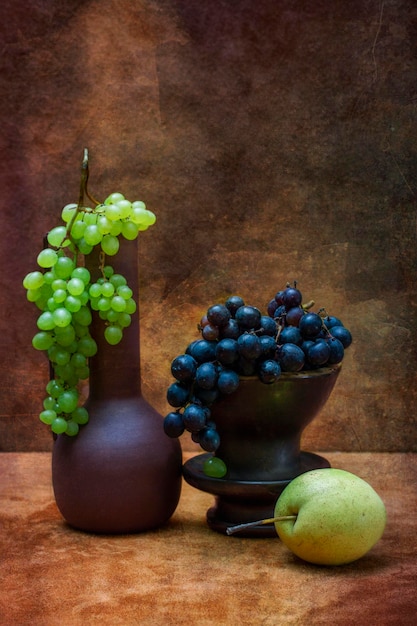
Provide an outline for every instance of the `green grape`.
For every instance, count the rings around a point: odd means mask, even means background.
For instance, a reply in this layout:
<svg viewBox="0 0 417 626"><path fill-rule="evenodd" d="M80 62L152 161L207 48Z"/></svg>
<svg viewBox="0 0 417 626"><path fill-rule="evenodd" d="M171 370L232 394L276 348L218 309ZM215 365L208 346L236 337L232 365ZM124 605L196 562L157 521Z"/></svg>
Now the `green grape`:
<svg viewBox="0 0 417 626"><path fill-rule="evenodd" d="M37 327L41 330L45 331L54 329L56 325L54 320L53 318L53 314L49 311L44 311L39 317L37 321Z"/></svg>
<svg viewBox="0 0 417 626"><path fill-rule="evenodd" d="M56 411L56 401L52 396L48 396L48 397L44 399L43 404L44 409L47 410L52 410Z"/></svg>
<svg viewBox="0 0 417 626"><path fill-rule="evenodd" d="M71 323L72 319L72 314L67 309L63 307L58 307L53 313L53 319L56 326L61 327L66 327Z"/></svg>
<svg viewBox="0 0 417 626"><path fill-rule="evenodd" d="M87 335L81 338L78 344L78 351L87 357L93 357L97 352L97 345L95 341L92 337Z"/></svg>
<svg viewBox="0 0 417 626"><path fill-rule="evenodd" d="M111 308L117 312L121 312L125 311L126 307L126 302L121 296L117 295L112 297L111 302Z"/></svg>
<svg viewBox="0 0 417 626"><path fill-rule="evenodd" d="M124 312L122 312L117 314L117 324L123 328L127 328L131 323L131 317L128 313Z"/></svg>
<svg viewBox="0 0 417 626"><path fill-rule="evenodd" d="M86 211L84 214L84 221L87 225L96 225L98 217L96 213L90 210L91 211Z"/></svg>
<svg viewBox="0 0 417 626"><path fill-rule="evenodd" d="M46 390L49 395L56 399L57 397L63 393L64 389L62 385L55 379L51 379L48 383L46 387Z"/></svg>
<svg viewBox="0 0 417 626"><path fill-rule="evenodd" d="M102 286L98 283L92 283L89 289L89 293L90 297L95 298L97 298L101 296L102 292Z"/></svg>
<svg viewBox="0 0 417 626"><path fill-rule="evenodd" d="M45 268L50 268L55 265L58 259L58 255L57 252L49 248L46 248L39 253L37 258L37 262L40 267Z"/></svg>
<svg viewBox="0 0 417 626"><path fill-rule="evenodd" d="M65 308L72 313L79 311L82 305L82 302L80 298L70 295L66 297L65 304Z"/></svg>
<svg viewBox="0 0 417 626"><path fill-rule="evenodd" d="M83 407L77 407L71 414L71 420L81 425L88 423L89 419L89 415L87 410Z"/></svg>
<svg viewBox="0 0 417 626"><path fill-rule="evenodd" d="M131 288L127 285L120 285L117 289L117 294L123 298L124 300L128 300L132 298L133 292Z"/></svg>
<svg viewBox="0 0 417 626"><path fill-rule="evenodd" d="M55 279L55 276L52 270L47 270L49 271L44 272L43 277L45 283L50 286Z"/></svg>
<svg viewBox="0 0 417 626"><path fill-rule="evenodd" d="M70 258L66 256L60 256L54 266L54 272L57 278L66 279L70 276L75 266L74 261Z"/></svg>
<svg viewBox="0 0 417 626"><path fill-rule="evenodd" d="M104 265L103 272L104 276L108 279L114 274L114 270L112 266L108 265L106 265L105 267Z"/></svg>
<svg viewBox="0 0 417 626"><path fill-rule="evenodd" d="M79 396L77 391L74 389L70 389L63 392L57 399L57 404L59 411L66 413L70 413L75 410L78 404L78 400Z"/></svg>
<svg viewBox="0 0 417 626"><path fill-rule="evenodd" d="M75 352L71 357L71 363L74 368L81 368L87 365L87 360L86 356L78 352Z"/></svg>
<svg viewBox="0 0 417 626"><path fill-rule="evenodd" d="M123 223L122 228L122 234L126 240L135 240L138 234L138 225L136 224L132 221L128 221Z"/></svg>
<svg viewBox="0 0 417 626"><path fill-rule="evenodd" d="M78 347L78 338L72 342L72 343L67 346L66 346L68 351L72 354L71 355L77 351Z"/></svg>
<svg viewBox="0 0 417 626"><path fill-rule="evenodd" d="M114 273L110 278L110 282L114 285L115 289L122 285L126 285L127 284L127 280L126 279L123 275Z"/></svg>
<svg viewBox="0 0 417 626"><path fill-rule="evenodd" d="M75 268L71 274L71 278L77 278L82 280L85 285L86 285L90 282L91 278L90 271L85 267L80 266Z"/></svg>
<svg viewBox="0 0 417 626"><path fill-rule="evenodd" d="M156 221L156 216L152 211L148 210L147 211L147 215L146 224L149 226L153 225Z"/></svg>
<svg viewBox="0 0 417 626"><path fill-rule="evenodd" d="M139 226L139 230L145 230L156 222L156 217L154 213L146 208L145 204L139 201L133 203L132 207L133 207L131 215L130 220Z"/></svg>
<svg viewBox="0 0 417 626"><path fill-rule="evenodd" d="M132 205L131 202L125 199L122 199L116 202L120 215L120 219L124 220L128 218L130 214L132 209Z"/></svg>
<svg viewBox="0 0 417 626"><path fill-rule="evenodd" d="M121 233L122 229L122 222L118 220L116 221L114 221L110 232L109 234L110 234L117 237Z"/></svg>
<svg viewBox="0 0 417 626"><path fill-rule="evenodd" d="M224 462L219 458L214 456L207 459L203 464L203 471L207 476L215 478L221 478L225 476L227 472L227 468Z"/></svg>
<svg viewBox="0 0 417 626"><path fill-rule="evenodd" d="M76 323L82 326L90 326L90 325L92 321L92 315L90 309L86 306L82 306L81 309L73 314L73 318Z"/></svg>
<svg viewBox="0 0 417 626"><path fill-rule="evenodd" d="M41 296L42 295L40 289L28 289L26 293L27 300L30 302L36 302Z"/></svg>
<svg viewBox="0 0 417 626"><path fill-rule="evenodd" d="M68 283L64 280L60 278L55 278L51 284L51 288L53 291L60 290L66 290L67 284Z"/></svg>
<svg viewBox="0 0 417 626"><path fill-rule="evenodd" d="M55 327L55 335L57 343L61 346L66 347L70 347L76 339L76 333L74 328L72 324L67 325L69 326L63 327Z"/></svg>
<svg viewBox="0 0 417 626"><path fill-rule="evenodd" d="M45 297L40 296L40 297L36 299L34 303L37 308L41 311L43 312L44 311L48 308L47 305L47 299L43 298Z"/></svg>
<svg viewBox="0 0 417 626"><path fill-rule="evenodd" d="M78 383L78 379L75 375L75 370L70 363L62 365L55 364L54 369L55 375L64 382L66 386L74 386Z"/></svg>
<svg viewBox="0 0 417 626"><path fill-rule="evenodd" d="M37 350L43 351L49 349L54 343L54 337L49 333L45 331L42 331L35 334L32 340L32 346Z"/></svg>
<svg viewBox="0 0 417 626"><path fill-rule="evenodd" d="M85 284L81 278L73 277L68 281L67 285L67 289L70 295L74 296L78 296L82 294L85 288Z"/></svg>
<svg viewBox="0 0 417 626"><path fill-rule="evenodd" d="M60 306L59 303L55 302L54 298L53 297L49 297L46 303L46 305L47 309L52 312L56 310Z"/></svg>
<svg viewBox="0 0 417 626"><path fill-rule="evenodd" d="M44 423L48 425L51 425L57 417L57 413L53 410L51 409L47 409L42 411L39 415L40 420Z"/></svg>
<svg viewBox="0 0 417 626"><path fill-rule="evenodd" d="M54 247L60 247L65 244L65 242L67 235L67 230L65 226L59 226L54 228L49 232L47 236L47 240L50 245ZM69 240L66 241L67 245Z"/></svg>
<svg viewBox="0 0 417 626"><path fill-rule="evenodd" d="M84 238L85 242L89 245L94 246L101 242L103 236L99 230L96 224L89 224L85 230L84 234Z"/></svg>
<svg viewBox="0 0 417 626"><path fill-rule="evenodd" d="M31 289L33 290L41 288L45 282L45 278L43 273L39 271L33 271L26 275L23 281L23 287L27 289Z"/></svg>
<svg viewBox="0 0 417 626"><path fill-rule="evenodd" d="M112 306L111 302L113 302L108 298L104 297L100 297L97 303L97 310L100 311L108 311Z"/></svg>
<svg viewBox="0 0 417 626"><path fill-rule="evenodd" d="M65 433L66 435L71 436L75 436L78 434L79 430L79 426L76 422L72 420L68 420L67 423L67 427Z"/></svg>
<svg viewBox="0 0 417 626"><path fill-rule="evenodd" d="M110 221L114 222L119 221L121 217L120 210L117 204L108 204L105 211L105 215Z"/></svg>
<svg viewBox="0 0 417 626"><path fill-rule="evenodd" d="M110 234L106 234L103 238L101 242L101 247L104 253L110 256L114 256L118 252L119 248L119 240L114 236Z"/></svg>
<svg viewBox="0 0 417 626"><path fill-rule="evenodd" d="M115 288L113 284L109 281L105 281L101 286L101 294L107 298L113 296L115 292Z"/></svg>
<svg viewBox="0 0 417 626"><path fill-rule="evenodd" d="M88 303L89 299L89 295L87 289L85 289L83 293L79 296L79 299L81 303L81 306L85 306ZM87 285L86 286L87 288Z"/></svg>
<svg viewBox="0 0 417 626"><path fill-rule="evenodd" d="M89 244L85 241L84 237L82 237L77 243L78 250L79 250L81 254L86 255L90 254L90 253L93 249L94 246Z"/></svg>
<svg viewBox="0 0 417 626"><path fill-rule="evenodd" d="M51 426L51 430L56 434L62 434L66 432L67 428L67 421L63 418L61 417L57 417L52 421Z"/></svg>
<svg viewBox="0 0 417 626"><path fill-rule="evenodd" d="M59 348L55 343L49 347L47 351L48 358L53 364L55 361L55 356L57 352L59 349Z"/></svg>
<svg viewBox="0 0 417 626"><path fill-rule="evenodd" d="M54 301L59 304L65 301L67 297L67 293L66 290L62 289L58 289L53 293L53 297L52 295Z"/></svg>
<svg viewBox="0 0 417 626"><path fill-rule="evenodd" d="M78 220L80 221L75 221L71 229L71 236L75 239L77 240L82 238L86 229L87 225L83 220Z"/></svg>
<svg viewBox="0 0 417 626"><path fill-rule="evenodd" d="M126 300L126 305L125 312L129 314L129 315L133 315L136 311L137 307L135 300L133 298L129 298L131 299Z"/></svg>
<svg viewBox="0 0 417 626"><path fill-rule="evenodd" d="M119 326L115 325L111 325L106 327L104 334L106 340L110 345L114 345L118 344L121 340L123 336L123 332L121 328Z"/></svg>
<svg viewBox="0 0 417 626"><path fill-rule="evenodd" d="M104 235L110 233L113 223L109 218L104 215L100 215L98 218L97 222L97 226L101 234Z"/></svg>
<svg viewBox="0 0 417 626"><path fill-rule="evenodd" d="M139 200L137 200L132 203L132 207L135 208L146 209L146 205L143 201Z"/></svg>
<svg viewBox="0 0 417 626"><path fill-rule="evenodd" d="M68 204L62 208L61 216L62 220L66 223L69 223L73 218L77 210L77 204Z"/></svg>
<svg viewBox="0 0 417 626"><path fill-rule="evenodd" d="M112 309L111 309L105 313L107 313L106 319L111 323L115 323L119 321L118 320L120 313Z"/></svg>
<svg viewBox="0 0 417 626"><path fill-rule="evenodd" d="M75 373L78 378L78 379L83 380L88 379L90 375L90 369L87 365L85 366L80 368L76 368Z"/></svg>
<svg viewBox="0 0 417 626"><path fill-rule="evenodd" d="M114 192L107 197L104 202L105 205L110 205L125 199L124 195L118 192Z"/></svg>
<svg viewBox="0 0 417 626"><path fill-rule="evenodd" d="M74 315L73 317L73 326L76 333L77 338L79 339L87 335L89 335L89 327L84 325L81 325L74 321Z"/></svg>
<svg viewBox="0 0 417 626"><path fill-rule="evenodd" d="M144 224L146 224L147 216L147 212L146 208L137 206L134 205L137 203L133 203L133 208L131 213L130 220L137 225Z"/></svg>
<svg viewBox="0 0 417 626"><path fill-rule="evenodd" d="M54 358L54 362L58 364L59 365L65 365L69 362L71 357L70 353L66 350L61 348L62 349L57 349L55 352Z"/></svg>
<svg viewBox="0 0 417 626"><path fill-rule="evenodd" d="M48 308L47 305L49 298L51 295L51 291L50 286L45 284L38 291L39 297L36 297L35 304L39 310L44 311Z"/></svg>
<svg viewBox="0 0 417 626"><path fill-rule="evenodd" d="M90 298L90 306L92 310L97 311L99 310L98 305L98 301L99 303L100 298Z"/></svg>

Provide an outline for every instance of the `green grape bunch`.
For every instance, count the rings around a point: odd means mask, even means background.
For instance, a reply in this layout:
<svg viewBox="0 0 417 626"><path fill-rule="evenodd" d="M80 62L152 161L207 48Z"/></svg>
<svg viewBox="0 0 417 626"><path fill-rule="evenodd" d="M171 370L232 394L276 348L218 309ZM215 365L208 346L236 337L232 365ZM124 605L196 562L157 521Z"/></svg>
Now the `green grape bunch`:
<svg viewBox="0 0 417 626"><path fill-rule="evenodd" d="M37 321L37 331L32 340L34 349L44 352L49 360L52 377L46 386L46 396L39 417L56 434L77 435L80 427L88 422L89 417L86 408L81 405L80 384L89 378L89 358L97 354L97 345L90 333L92 311L96 311L105 324L104 336L109 345L116 345L122 340L124 328L128 327L137 307L132 291L123 275L115 272L111 264L106 262L106 257L116 256L123 239L135 240L139 232L147 230L156 220L155 214L147 208L143 201L130 202L119 192L110 194L101 204L87 192L88 168L88 153L85 149L82 171L79 202L65 205L61 213L62 223L49 231L46 238L47 243L37 256L37 269L28 273L23 281L28 301L33 302L40 312ZM84 258L99 246L100 276L95 282L84 264Z"/></svg>

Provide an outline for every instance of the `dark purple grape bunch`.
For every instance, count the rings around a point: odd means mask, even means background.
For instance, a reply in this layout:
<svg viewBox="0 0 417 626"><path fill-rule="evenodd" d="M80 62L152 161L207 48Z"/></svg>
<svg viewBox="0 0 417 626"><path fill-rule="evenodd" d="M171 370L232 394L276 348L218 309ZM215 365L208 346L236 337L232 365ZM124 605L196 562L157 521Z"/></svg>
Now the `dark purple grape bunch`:
<svg viewBox="0 0 417 626"><path fill-rule="evenodd" d="M330 316L322 309L317 313L311 312L312 302L303 305L301 293L294 282L276 295L267 306L267 315L263 315L257 307L246 304L240 296L230 296L225 303L210 306L198 325L200 337L188 345L184 353L176 357L171 363L171 372L175 380L167 389L167 402L174 409L164 418L164 430L169 437L179 437L186 431L190 432L192 439L208 452L215 453L220 446L220 438L211 415L211 407L217 399L235 393L243 376L256 376L265 384L274 384L284 372L296 372L335 365L342 361L345 349L350 345L353 337L338 318Z"/></svg>
<svg viewBox="0 0 417 626"><path fill-rule="evenodd" d="M266 384L271 384L277 380L281 373L281 367L275 358L277 347L275 339L278 329L276 321L268 315L262 315L257 307L246 305L241 296L231 296L222 304L211 305L197 327L201 337L188 345L184 354L177 356L171 364L171 372L175 380L167 389L167 402L176 410L171 412L165 417L164 426L165 433L172 437L180 437L185 430L190 431L192 439L208 452L215 453L220 444L220 438L212 419L210 408L217 399L232 394L238 388L241 376L256 375Z"/></svg>
<svg viewBox="0 0 417 626"><path fill-rule="evenodd" d="M310 310L314 305L313 301L302 304L302 295L295 282L293 286L289 285L283 290L278 292L268 305L267 310L269 316L275 320L278 329L276 337L277 345L277 353L276 357L283 371L297 372L303 370L314 370L318 368L337 365L343 360L345 349L352 344L352 335L339 318L327 314L324 308L315 313Z"/></svg>

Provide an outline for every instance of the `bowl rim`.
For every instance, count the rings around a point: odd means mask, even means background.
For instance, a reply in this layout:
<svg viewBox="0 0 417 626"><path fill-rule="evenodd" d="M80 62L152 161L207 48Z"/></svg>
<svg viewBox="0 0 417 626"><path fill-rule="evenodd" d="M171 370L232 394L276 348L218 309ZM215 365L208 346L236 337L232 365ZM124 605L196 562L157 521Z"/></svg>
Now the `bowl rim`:
<svg viewBox="0 0 417 626"><path fill-rule="evenodd" d="M273 385L281 380L296 379L303 379L319 377L327 375L330 375L335 372L340 372L342 366L342 362L337 364L331 365L315 369L316 370L303 370L295 372L282 371L275 383L269 383ZM239 379L242 381L247 381L256 380L262 382L257 375L243 376L245 375L239 375Z"/></svg>

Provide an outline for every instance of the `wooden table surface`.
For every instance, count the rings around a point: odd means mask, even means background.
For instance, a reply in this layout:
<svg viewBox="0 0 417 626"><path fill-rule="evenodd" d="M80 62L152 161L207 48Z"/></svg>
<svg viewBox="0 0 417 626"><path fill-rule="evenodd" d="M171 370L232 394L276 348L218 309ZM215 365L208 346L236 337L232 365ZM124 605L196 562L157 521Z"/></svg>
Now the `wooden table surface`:
<svg viewBox="0 0 417 626"><path fill-rule="evenodd" d="M206 510L213 503L213 497L184 484L178 508L165 528L142 534L122 536L98 536L76 531L67 526L56 507L51 484L50 453L0 453L0 625L71 626L96 624L118 626L142 625L149 626L180 625L195 626L288 625L404 625L416 623L417 603L417 455L402 453L323 453L333 466L352 471L371 483L385 501L389 520L383 538L364 558L350 565L330 568L310 565L294 557L278 539L248 539L221 535L209 529L205 521Z"/></svg>

